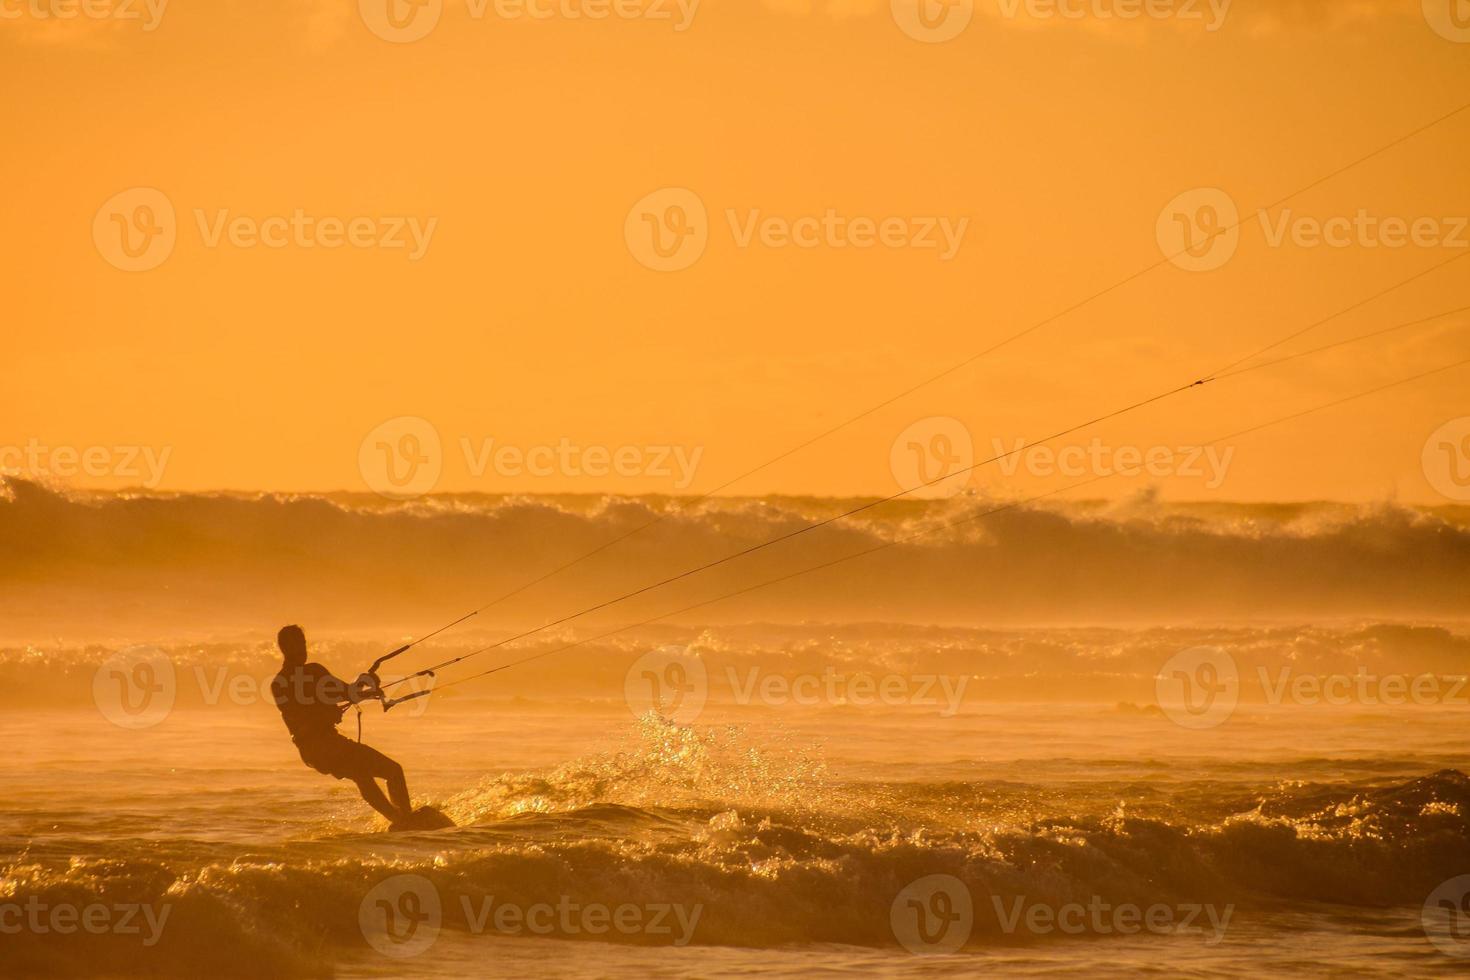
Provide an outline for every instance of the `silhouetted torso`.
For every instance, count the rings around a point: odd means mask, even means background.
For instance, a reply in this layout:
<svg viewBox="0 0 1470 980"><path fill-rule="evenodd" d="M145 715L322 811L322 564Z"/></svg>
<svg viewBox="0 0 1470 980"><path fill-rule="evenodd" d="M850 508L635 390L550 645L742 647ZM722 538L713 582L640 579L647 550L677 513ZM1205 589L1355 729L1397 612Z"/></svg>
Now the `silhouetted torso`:
<svg viewBox="0 0 1470 980"><path fill-rule="evenodd" d="M334 734L345 710L338 702L346 699L347 685L318 663L310 662L290 670L283 668L272 680L271 687L273 698L294 741L298 743L328 737Z"/></svg>

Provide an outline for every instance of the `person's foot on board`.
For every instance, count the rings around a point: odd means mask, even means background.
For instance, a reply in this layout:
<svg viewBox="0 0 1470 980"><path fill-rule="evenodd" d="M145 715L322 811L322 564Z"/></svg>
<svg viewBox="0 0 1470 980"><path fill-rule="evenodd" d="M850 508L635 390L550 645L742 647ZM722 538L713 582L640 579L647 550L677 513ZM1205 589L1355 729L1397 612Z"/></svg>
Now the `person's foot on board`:
<svg viewBox="0 0 1470 980"><path fill-rule="evenodd" d="M453 828L457 826L454 821L436 807L425 805L390 823L390 832L425 831Z"/></svg>

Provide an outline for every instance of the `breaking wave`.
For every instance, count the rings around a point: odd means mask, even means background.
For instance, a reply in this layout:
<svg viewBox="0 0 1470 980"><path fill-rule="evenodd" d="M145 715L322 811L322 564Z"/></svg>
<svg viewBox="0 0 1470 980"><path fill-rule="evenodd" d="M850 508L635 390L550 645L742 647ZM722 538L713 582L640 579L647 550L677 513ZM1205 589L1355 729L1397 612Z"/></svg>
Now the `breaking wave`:
<svg viewBox="0 0 1470 980"><path fill-rule="evenodd" d="M0 497L0 537L8 546L0 572L0 608L12 641L57 637L217 635L292 618L328 629L413 630L457 616L629 531L644 529L576 568L487 611L479 622L507 630L561 615L839 513L855 501L811 498L717 499L444 496L404 505L350 495L78 494L12 479ZM954 624L1055 623L1340 616L1396 618L1462 616L1470 577L1470 509L1458 507L1166 504L1145 496L1126 503L1030 504L904 541L917 533L993 507L995 502L966 497L942 501L899 501L797 538L610 610L600 620L638 620L888 542L893 548L700 609L709 622L863 620Z"/></svg>

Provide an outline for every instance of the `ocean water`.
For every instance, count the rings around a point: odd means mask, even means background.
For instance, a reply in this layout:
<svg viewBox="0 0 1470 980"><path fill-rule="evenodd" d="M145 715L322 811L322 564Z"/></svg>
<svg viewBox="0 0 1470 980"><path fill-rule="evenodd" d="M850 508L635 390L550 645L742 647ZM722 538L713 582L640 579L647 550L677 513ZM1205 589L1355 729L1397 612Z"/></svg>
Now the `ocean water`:
<svg viewBox="0 0 1470 980"><path fill-rule="evenodd" d="M20 976L937 976L957 973L1212 976L1462 975L1470 961L1470 623L1464 616L1470 545L1462 512L1334 506L1171 508L1153 502L1026 511L1001 526L891 551L900 571L806 579L796 597L773 590L729 607L654 618L805 559L797 554L657 602L503 642L614 587L808 518L833 502L728 503L668 519L644 565L590 562L536 603L511 602L393 663L388 679L464 654L471 660L437 672L432 696L362 713L363 739L404 764L414 799L451 815L455 829L391 834L348 785L305 768L263 689L275 669L274 628L304 622L314 657L349 678L403 638L661 511L661 502L446 501L411 509L321 498L73 498L28 484L0 503L0 527L15 541L48 534L49 552L19 551L3 567L6 634L0 642L0 974ZM962 505L944 500L848 531L816 550L860 549ZM479 577L465 541L498 559Z"/></svg>
<svg viewBox="0 0 1470 980"><path fill-rule="evenodd" d="M737 671L734 692L711 683L691 721L687 704L644 705L621 689L599 696L517 696L509 680L364 714L364 739L404 763L416 801L441 806L458 829L390 835L349 786L304 768L258 685L273 669L262 649L238 649L229 678L203 670L218 654L189 646L164 649L176 671L168 712L127 716L107 694L118 650L67 651L82 698L9 711L0 723L7 802L0 825L4 904L153 909L155 928L137 911L138 934L25 931L5 937L7 975L122 973L383 976L936 975L967 971L1218 976L1252 973L1423 975L1464 971L1470 952L1464 905L1430 900L1442 883L1470 873L1470 781L1465 739L1470 710L1446 683L1437 702L1397 705L1256 702L1245 698L1221 725L1190 730L1147 701L999 700L968 686L958 703L919 694L927 673L883 704L762 699ZM842 676L884 678L920 644L891 625L869 635L862 663L841 661ZM803 630L766 633L764 679L812 676L775 652L815 649ZM702 656L716 677L722 657L758 631L702 629L676 656ZM12 650L5 671L48 669L50 655ZM640 643L598 652L638 670ZM1044 631L1011 637L1015 643L1076 642ZM1111 646L1150 645L1148 633L1116 632ZM865 630L828 631L833 645L855 647Z"/></svg>

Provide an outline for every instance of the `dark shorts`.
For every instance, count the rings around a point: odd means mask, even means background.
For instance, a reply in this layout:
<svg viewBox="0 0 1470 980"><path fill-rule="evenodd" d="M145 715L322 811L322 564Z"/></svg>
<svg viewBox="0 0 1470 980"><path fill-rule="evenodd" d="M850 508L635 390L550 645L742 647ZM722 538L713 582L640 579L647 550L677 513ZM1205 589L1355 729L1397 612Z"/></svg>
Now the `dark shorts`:
<svg viewBox="0 0 1470 980"><path fill-rule="evenodd" d="M333 734L296 742L302 761L320 773L342 779L353 779L371 778L380 771L387 758L374 749L334 732Z"/></svg>

